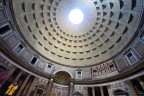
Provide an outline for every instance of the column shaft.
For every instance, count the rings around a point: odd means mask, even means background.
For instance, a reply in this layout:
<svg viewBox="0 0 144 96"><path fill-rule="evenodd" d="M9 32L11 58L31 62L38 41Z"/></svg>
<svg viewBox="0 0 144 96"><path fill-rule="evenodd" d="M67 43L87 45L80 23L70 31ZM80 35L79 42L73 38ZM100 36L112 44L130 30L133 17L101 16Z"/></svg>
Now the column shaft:
<svg viewBox="0 0 144 96"><path fill-rule="evenodd" d="M74 86L72 81L70 84L69 96L72 96L73 94Z"/></svg>
<svg viewBox="0 0 144 96"><path fill-rule="evenodd" d="M138 94L134 86L131 81L128 81L128 85L130 90L131 90L132 96L138 96Z"/></svg>
<svg viewBox="0 0 144 96"><path fill-rule="evenodd" d="M20 95L27 83L30 77L30 73L26 78L24 82L18 92L16 96L20 96Z"/></svg>
<svg viewBox="0 0 144 96"><path fill-rule="evenodd" d="M31 76L30 77L24 89L26 89L22 92L22 96L26 96L26 94L30 87L33 81L30 80Z"/></svg>
<svg viewBox="0 0 144 96"><path fill-rule="evenodd" d="M34 86L35 85L37 80L35 76L34 79L31 85L30 86L30 87L27 93L26 92L26 96L30 96L31 91L33 90Z"/></svg>
<svg viewBox="0 0 144 96"><path fill-rule="evenodd" d="M138 78L138 80L140 84L144 91L144 83L141 78Z"/></svg>
<svg viewBox="0 0 144 96"><path fill-rule="evenodd" d="M36 96L37 92L37 88L36 86L34 93L34 95L32 96Z"/></svg>
<svg viewBox="0 0 144 96"><path fill-rule="evenodd" d="M22 74L23 72L24 71L20 71L20 72L15 79L14 82L17 81L18 81L18 80Z"/></svg>
<svg viewBox="0 0 144 96"><path fill-rule="evenodd" d="M96 88L92 87L92 96L95 96L95 89Z"/></svg>
<svg viewBox="0 0 144 96"><path fill-rule="evenodd" d="M101 96L104 96L103 87L101 85L100 89L101 93Z"/></svg>
<svg viewBox="0 0 144 96"><path fill-rule="evenodd" d="M49 82L46 94L46 96L51 96L51 92L53 81L53 80L52 78Z"/></svg>

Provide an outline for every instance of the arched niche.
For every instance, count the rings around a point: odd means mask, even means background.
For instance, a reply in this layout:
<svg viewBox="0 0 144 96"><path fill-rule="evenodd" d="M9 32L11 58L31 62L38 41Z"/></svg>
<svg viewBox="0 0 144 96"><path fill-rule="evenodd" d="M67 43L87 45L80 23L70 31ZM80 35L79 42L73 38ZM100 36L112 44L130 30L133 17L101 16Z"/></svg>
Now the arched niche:
<svg viewBox="0 0 144 96"><path fill-rule="evenodd" d="M64 71L60 71L56 73L54 77L54 81L61 84L70 84L71 78L71 76L68 72Z"/></svg>
<svg viewBox="0 0 144 96"><path fill-rule="evenodd" d="M60 69L58 70L56 70L52 73L55 74L59 72L62 71L68 72L66 73L70 74L71 78L74 78L73 74L70 72L66 70Z"/></svg>

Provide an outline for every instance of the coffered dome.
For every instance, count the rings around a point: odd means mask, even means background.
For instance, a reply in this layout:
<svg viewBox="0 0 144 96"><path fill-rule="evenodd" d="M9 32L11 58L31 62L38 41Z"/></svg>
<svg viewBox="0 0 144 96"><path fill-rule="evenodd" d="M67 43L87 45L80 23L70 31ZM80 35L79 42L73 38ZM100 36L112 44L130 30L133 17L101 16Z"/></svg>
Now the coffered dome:
<svg viewBox="0 0 144 96"><path fill-rule="evenodd" d="M63 65L70 66L78 66L76 67L84 66L88 66L100 63L105 61L111 58L124 49L125 46L129 44L129 43L133 38L136 33L136 31L140 22L139 21L141 17L142 5L142 0L41 0L13 0L13 10L15 17L16 22L19 28L20 32L22 36L33 49L39 54L47 59ZM69 12L74 9L78 9L82 11L83 15L83 21L79 24L72 24L69 20Z"/></svg>

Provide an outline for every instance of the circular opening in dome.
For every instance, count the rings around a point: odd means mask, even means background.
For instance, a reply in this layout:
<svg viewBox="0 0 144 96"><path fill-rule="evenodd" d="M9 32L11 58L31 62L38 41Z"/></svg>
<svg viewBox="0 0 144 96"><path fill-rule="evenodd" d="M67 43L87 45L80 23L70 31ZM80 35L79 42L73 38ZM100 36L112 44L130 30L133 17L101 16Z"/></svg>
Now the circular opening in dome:
<svg viewBox="0 0 144 96"><path fill-rule="evenodd" d="M71 23L76 24L80 24L83 20L83 16L84 18L83 13L80 9L74 9L70 11L69 15L69 19Z"/></svg>

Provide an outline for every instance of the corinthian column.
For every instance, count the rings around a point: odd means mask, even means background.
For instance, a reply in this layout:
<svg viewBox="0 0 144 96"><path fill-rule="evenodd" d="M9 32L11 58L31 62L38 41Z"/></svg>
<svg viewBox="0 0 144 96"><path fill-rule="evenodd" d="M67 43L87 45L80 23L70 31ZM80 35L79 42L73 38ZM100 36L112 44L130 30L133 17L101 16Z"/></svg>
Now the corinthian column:
<svg viewBox="0 0 144 96"><path fill-rule="evenodd" d="M48 84L46 95L46 96L50 96L51 95L51 91L53 83L53 78L51 78Z"/></svg>
<svg viewBox="0 0 144 96"><path fill-rule="evenodd" d="M69 92L69 96L72 96L73 94L74 89L74 85L73 82L70 82L70 85L69 90L70 88Z"/></svg>

